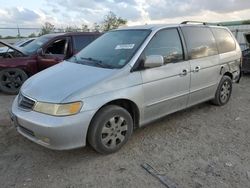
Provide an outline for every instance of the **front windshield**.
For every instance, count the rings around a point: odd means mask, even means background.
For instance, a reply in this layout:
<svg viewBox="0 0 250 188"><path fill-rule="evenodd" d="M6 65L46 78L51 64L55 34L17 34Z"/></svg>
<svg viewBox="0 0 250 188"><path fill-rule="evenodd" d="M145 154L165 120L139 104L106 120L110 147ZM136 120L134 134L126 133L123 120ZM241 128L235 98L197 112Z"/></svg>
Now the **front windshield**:
<svg viewBox="0 0 250 188"><path fill-rule="evenodd" d="M42 36L36 39L28 44L22 48L22 52L23 50L26 54L30 55L36 53L38 49L42 47L44 43L45 44L48 40L49 42L50 37L49 37L45 35L43 36Z"/></svg>
<svg viewBox="0 0 250 188"><path fill-rule="evenodd" d="M100 37L93 42L68 61L94 66L98 66L106 68L120 68L126 65L143 42L149 34L151 30L115 30L117 31L112 31L105 34Z"/></svg>

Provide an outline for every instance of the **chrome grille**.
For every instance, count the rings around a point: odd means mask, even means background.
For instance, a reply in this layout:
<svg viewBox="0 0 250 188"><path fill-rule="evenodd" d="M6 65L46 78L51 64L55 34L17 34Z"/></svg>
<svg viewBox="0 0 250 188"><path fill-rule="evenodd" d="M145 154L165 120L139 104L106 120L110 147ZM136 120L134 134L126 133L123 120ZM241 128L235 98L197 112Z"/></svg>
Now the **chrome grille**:
<svg viewBox="0 0 250 188"><path fill-rule="evenodd" d="M25 96L20 93L18 97L18 106L21 108L28 110L32 110L35 103L35 100L29 98Z"/></svg>

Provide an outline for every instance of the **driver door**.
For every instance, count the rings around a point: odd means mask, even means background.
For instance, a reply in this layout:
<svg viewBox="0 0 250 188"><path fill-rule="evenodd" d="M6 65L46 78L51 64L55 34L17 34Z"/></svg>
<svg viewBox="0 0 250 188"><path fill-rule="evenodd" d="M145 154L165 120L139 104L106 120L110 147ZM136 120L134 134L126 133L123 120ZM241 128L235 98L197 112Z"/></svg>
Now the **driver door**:
<svg viewBox="0 0 250 188"><path fill-rule="evenodd" d="M142 78L143 82L144 98L144 114L145 122L149 122L153 119L156 119L163 116L181 109L186 108L189 94L190 78L190 66L189 61L185 60L184 55L183 48L179 33L177 29L173 28L174 29L167 29L159 31L152 39L144 51L144 56L156 55L160 55L164 57L164 65L159 67L151 68L146 69L141 71Z"/></svg>
<svg viewBox="0 0 250 188"><path fill-rule="evenodd" d="M70 38L68 37L64 37L62 38L58 38L49 43L43 50L42 54L38 55L38 65L39 71L43 70L56 64L63 61L63 60L67 58L70 50Z"/></svg>

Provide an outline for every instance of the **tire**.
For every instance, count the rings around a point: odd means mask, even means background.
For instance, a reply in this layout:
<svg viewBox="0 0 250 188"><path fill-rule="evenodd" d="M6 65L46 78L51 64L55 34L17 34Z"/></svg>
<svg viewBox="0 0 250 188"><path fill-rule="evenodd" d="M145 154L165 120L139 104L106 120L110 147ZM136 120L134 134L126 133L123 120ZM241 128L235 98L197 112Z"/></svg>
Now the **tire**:
<svg viewBox="0 0 250 188"><path fill-rule="evenodd" d="M8 68L0 71L0 89L3 93L14 95L19 93L20 88L24 82L28 77L26 73L22 70L17 68Z"/></svg>
<svg viewBox="0 0 250 188"><path fill-rule="evenodd" d="M221 80L219 84L216 92L215 97L212 101L213 104L218 106L222 106L226 104L229 100L231 96L232 90L232 79L228 76L224 75Z"/></svg>
<svg viewBox="0 0 250 188"><path fill-rule="evenodd" d="M108 105L99 110L95 116L90 125L87 138L90 145L98 152L104 154L109 154L117 151L128 141L132 134L133 130L133 120L131 116L128 111L121 107L114 105Z"/></svg>

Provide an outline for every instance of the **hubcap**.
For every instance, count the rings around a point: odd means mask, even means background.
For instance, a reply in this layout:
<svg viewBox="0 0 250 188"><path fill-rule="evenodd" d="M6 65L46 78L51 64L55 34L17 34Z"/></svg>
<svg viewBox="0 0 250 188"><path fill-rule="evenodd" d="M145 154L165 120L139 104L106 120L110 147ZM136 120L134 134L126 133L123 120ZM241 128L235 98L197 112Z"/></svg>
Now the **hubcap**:
<svg viewBox="0 0 250 188"><path fill-rule="evenodd" d="M101 137L102 144L103 144L108 148L112 149L124 141L126 134L127 134L128 126L124 118L120 116L116 116L109 119L109 120L104 126L101 133L102 139Z"/></svg>
<svg viewBox="0 0 250 188"><path fill-rule="evenodd" d="M14 71L13 72L9 71L10 72L5 72L2 77L1 80L2 86L4 86L5 87L14 90L12 89L17 89L21 86L22 82L22 77L18 72Z"/></svg>
<svg viewBox="0 0 250 188"><path fill-rule="evenodd" d="M229 82L227 81L225 81L222 86L221 88L220 95L221 102L224 103L227 101L230 95L231 90L231 86Z"/></svg>

